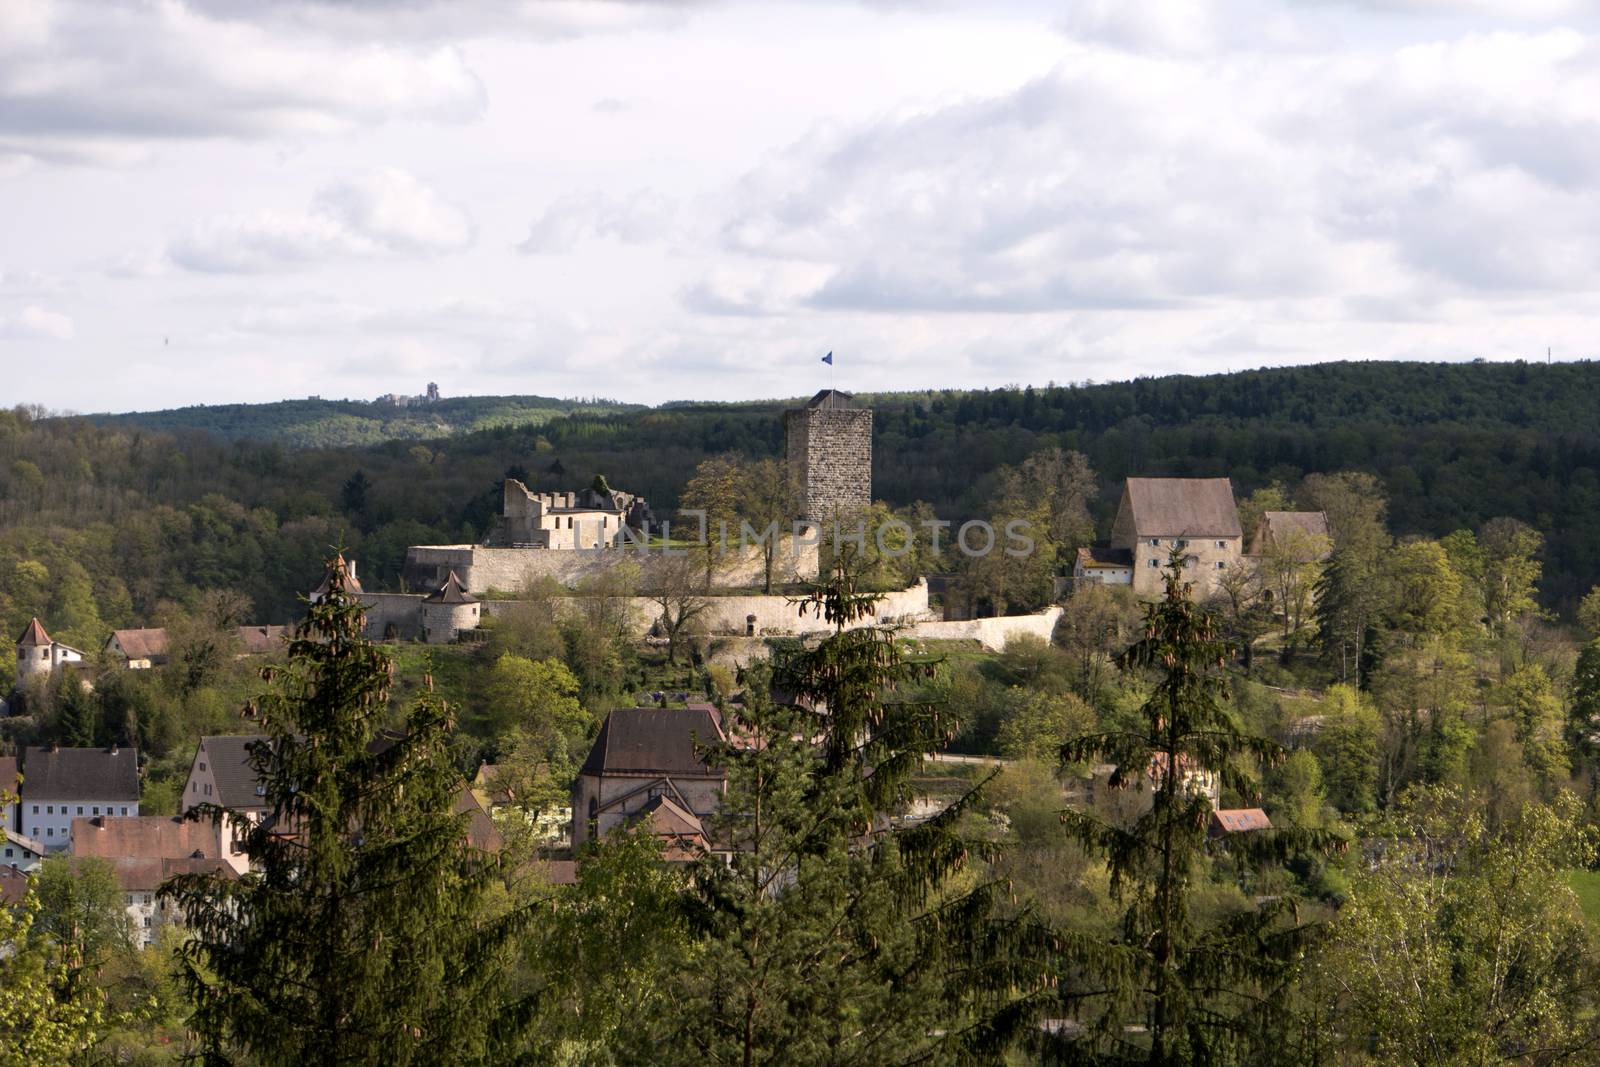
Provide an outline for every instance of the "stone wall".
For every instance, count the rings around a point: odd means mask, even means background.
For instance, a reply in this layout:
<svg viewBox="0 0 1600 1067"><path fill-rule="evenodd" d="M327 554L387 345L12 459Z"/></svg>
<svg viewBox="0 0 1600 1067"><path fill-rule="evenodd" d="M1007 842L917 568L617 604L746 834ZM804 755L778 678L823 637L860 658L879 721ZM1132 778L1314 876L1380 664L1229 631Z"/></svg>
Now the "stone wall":
<svg viewBox="0 0 1600 1067"><path fill-rule="evenodd" d="M441 585L450 570L454 570L468 591L476 595L518 592L546 577L570 589L605 574L630 557L642 564L660 555L658 549L642 550L635 547L580 551L528 548L500 548L471 545L413 546L408 549L404 575L407 588L429 592ZM809 539L784 535L774 558L774 582L808 581L816 578L818 565L817 545ZM715 585L732 588L763 586L764 566L761 550L753 544L740 549L730 548L713 569Z"/></svg>
<svg viewBox="0 0 1600 1067"><path fill-rule="evenodd" d="M365 631L369 638L381 640L390 637L405 640L417 639L422 633L422 609L424 596L420 594L378 593L362 593L359 598L366 612Z"/></svg>
<svg viewBox="0 0 1600 1067"><path fill-rule="evenodd" d="M700 628L713 635L747 635L753 624L757 636L769 634L801 634L827 631L829 627L811 614L801 618L796 607L784 595L712 596L710 609L699 617ZM887 593L879 603L877 616L868 618L862 625L917 622L930 618L926 581L920 581L908 589ZM628 614L636 633L641 637L646 634L660 614L659 604L647 597L628 597ZM492 616L516 605L518 601L490 600L483 603L485 616ZM584 598L554 598L559 610L576 610Z"/></svg>
<svg viewBox="0 0 1600 1067"><path fill-rule="evenodd" d="M816 521L872 503L872 410L815 407L789 410L785 415L787 462L798 515Z"/></svg>
<svg viewBox="0 0 1600 1067"><path fill-rule="evenodd" d="M1003 651L1009 641L1020 636L1037 637L1047 642L1051 640L1063 610L1060 606L1052 606L1043 612L1022 616L1008 616L956 621L938 621L917 623L901 632L902 637L924 640L977 640L984 648L994 651Z"/></svg>

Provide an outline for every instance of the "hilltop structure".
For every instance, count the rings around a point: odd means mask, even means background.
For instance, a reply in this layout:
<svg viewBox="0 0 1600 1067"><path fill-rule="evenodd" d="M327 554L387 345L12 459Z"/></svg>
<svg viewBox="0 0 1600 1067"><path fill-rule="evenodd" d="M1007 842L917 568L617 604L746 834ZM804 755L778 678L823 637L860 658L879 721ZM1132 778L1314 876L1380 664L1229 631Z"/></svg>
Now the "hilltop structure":
<svg viewBox="0 0 1600 1067"><path fill-rule="evenodd" d="M63 665L83 661L84 653L76 648L54 640L45 629L38 618L33 617L16 643L17 671L17 684L22 685L28 677L47 676Z"/></svg>
<svg viewBox="0 0 1600 1067"><path fill-rule="evenodd" d="M796 518L819 523L872 504L872 410L858 406L850 393L829 389L818 392L804 407L785 412L786 457Z"/></svg>
<svg viewBox="0 0 1600 1067"><path fill-rule="evenodd" d="M504 481L502 511L499 527L487 538L489 544L507 547L564 550L587 548L614 547L624 542L625 528L632 531L634 540L641 539L653 515L642 496L610 489L600 477L592 487L578 492L533 493L522 481L509 477Z"/></svg>

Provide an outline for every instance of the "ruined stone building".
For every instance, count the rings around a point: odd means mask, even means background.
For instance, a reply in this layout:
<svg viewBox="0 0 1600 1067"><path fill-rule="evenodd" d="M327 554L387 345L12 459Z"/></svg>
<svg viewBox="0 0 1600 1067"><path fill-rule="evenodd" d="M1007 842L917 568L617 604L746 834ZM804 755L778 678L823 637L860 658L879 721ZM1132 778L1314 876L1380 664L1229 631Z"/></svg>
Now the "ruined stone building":
<svg viewBox="0 0 1600 1067"><path fill-rule="evenodd" d="M566 550L610 547L622 544L625 526L639 534L651 516L644 497L611 489L600 480L595 487L579 491L534 493L519 480L509 478L504 482L502 513L499 525L489 538L489 544L505 547Z"/></svg>
<svg viewBox="0 0 1600 1067"><path fill-rule="evenodd" d="M785 413L787 463L796 518L819 523L872 503L872 411L857 405L849 392L822 390L803 407Z"/></svg>

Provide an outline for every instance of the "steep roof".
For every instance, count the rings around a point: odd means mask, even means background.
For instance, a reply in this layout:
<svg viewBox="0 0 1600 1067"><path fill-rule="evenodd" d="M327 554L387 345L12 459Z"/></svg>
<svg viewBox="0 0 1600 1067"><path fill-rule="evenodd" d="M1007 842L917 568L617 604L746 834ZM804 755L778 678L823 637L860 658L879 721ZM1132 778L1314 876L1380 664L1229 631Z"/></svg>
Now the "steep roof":
<svg viewBox="0 0 1600 1067"><path fill-rule="evenodd" d="M1243 809L1219 809L1212 812L1213 830L1228 833L1234 833L1258 830L1271 829L1270 819L1261 808L1247 808Z"/></svg>
<svg viewBox="0 0 1600 1067"><path fill-rule="evenodd" d="M201 737L200 746L206 753L208 769L215 783L215 795L210 799L221 806L241 810L265 807L265 798L257 792L258 778L249 764L248 746L254 742L267 740L266 735L214 735Z"/></svg>
<svg viewBox="0 0 1600 1067"><path fill-rule="evenodd" d="M217 858L185 857L132 857L113 860L112 866L122 892L143 892L154 891L168 878L182 874L220 874L229 879L236 879L239 875L226 861Z"/></svg>
<svg viewBox="0 0 1600 1067"><path fill-rule="evenodd" d="M311 593L311 599L316 600L326 596L330 592L337 572L342 570L344 574L343 588L349 594L359 594L364 591L357 577L355 561L346 561L341 552L330 567L328 567L321 582Z"/></svg>
<svg viewBox="0 0 1600 1067"><path fill-rule="evenodd" d="M77 856L94 856L112 860L127 858L182 858L197 855L212 859L220 858L219 832L209 820L195 821L180 817L148 816L110 817L74 817L71 826L72 853Z"/></svg>
<svg viewBox="0 0 1600 1067"><path fill-rule="evenodd" d="M675 775L697 777L721 777L721 772L708 767L696 753L696 744L707 745L722 739L722 734L713 716L702 708L680 709L626 708L614 710L609 713L581 769L580 774Z"/></svg>
<svg viewBox="0 0 1600 1067"><path fill-rule="evenodd" d="M857 407L852 394L844 391L829 389L823 389L816 394L806 404L806 408L841 409L853 409Z"/></svg>
<svg viewBox="0 0 1600 1067"><path fill-rule="evenodd" d="M18 791L19 767L17 758L13 756L0 756L0 793L10 793L15 795Z"/></svg>
<svg viewBox="0 0 1600 1067"><path fill-rule="evenodd" d="M0 904L13 906L22 903L28 891L30 882L29 876L21 871L8 866L0 865Z"/></svg>
<svg viewBox="0 0 1600 1067"><path fill-rule="evenodd" d="M169 635L165 628L116 629L107 643L108 649L113 640L129 660L145 659L158 659L166 656L169 648Z"/></svg>
<svg viewBox="0 0 1600 1067"><path fill-rule="evenodd" d="M290 633L290 627L282 625L253 625L239 627L237 631L241 643L247 653L254 654L269 654L283 650Z"/></svg>
<svg viewBox="0 0 1600 1067"><path fill-rule="evenodd" d="M33 617L23 633L16 642L18 647L47 647L53 643L51 638L42 625L37 617Z"/></svg>
<svg viewBox="0 0 1600 1067"><path fill-rule="evenodd" d="M436 590L425 598L425 602L445 604L469 604L476 603L477 599L473 597L467 592L454 570L451 570L443 584Z"/></svg>
<svg viewBox="0 0 1600 1067"><path fill-rule="evenodd" d="M1196 479L1186 478L1129 478L1125 482L1125 501L1131 507L1136 536L1218 537L1225 538L1240 537L1242 533L1229 478Z"/></svg>
<svg viewBox="0 0 1600 1067"><path fill-rule="evenodd" d="M466 836L469 844L474 848L484 851L498 851L504 844L502 835L491 818L478 801L468 783L463 781L458 788L453 801L452 812L458 815L464 813L469 814Z"/></svg>
<svg viewBox="0 0 1600 1067"><path fill-rule="evenodd" d="M1275 538L1297 533L1309 538L1329 539L1331 535L1326 513L1321 511L1268 511L1263 514L1254 534L1255 542L1254 547L1257 551Z"/></svg>
<svg viewBox="0 0 1600 1067"><path fill-rule="evenodd" d="M139 798L138 754L135 748L76 748L33 746L22 749L23 795L30 799L86 799L137 802Z"/></svg>

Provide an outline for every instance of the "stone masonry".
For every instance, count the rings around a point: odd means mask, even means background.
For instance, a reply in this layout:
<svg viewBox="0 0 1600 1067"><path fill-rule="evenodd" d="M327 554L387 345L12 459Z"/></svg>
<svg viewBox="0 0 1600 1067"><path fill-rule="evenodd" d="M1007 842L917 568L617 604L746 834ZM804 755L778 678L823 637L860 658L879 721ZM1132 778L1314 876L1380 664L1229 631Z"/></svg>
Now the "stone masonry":
<svg viewBox="0 0 1600 1067"><path fill-rule="evenodd" d="M823 389L803 408L789 410L785 415L787 459L796 516L816 523L872 503L872 410L857 407L848 393Z"/></svg>

